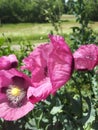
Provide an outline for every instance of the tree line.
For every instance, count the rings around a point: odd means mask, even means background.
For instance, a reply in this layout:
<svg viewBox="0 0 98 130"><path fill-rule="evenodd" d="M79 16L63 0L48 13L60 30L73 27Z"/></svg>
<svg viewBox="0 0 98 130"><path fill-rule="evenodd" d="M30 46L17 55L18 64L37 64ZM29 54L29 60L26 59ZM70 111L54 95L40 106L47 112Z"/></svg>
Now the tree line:
<svg viewBox="0 0 98 130"><path fill-rule="evenodd" d="M66 3L65 0L0 0L0 22L3 23L10 23L27 22L49 22L49 20L53 21L57 21L59 20L61 15L64 14L72 14L73 12L73 2L74 4L75 0L68 0ZM88 16L89 19L94 21L98 21L98 0L84 0L85 6L85 11ZM78 1L80 0L76 0Z"/></svg>
<svg viewBox="0 0 98 130"><path fill-rule="evenodd" d="M85 8L84 12L87 16L89 20L96 21L98 21L98 0L83 0L83 1L85 7L83 8ZM73 4L79 2L77 3L81 4L81 0L67 0L69 1L65 2L65 8L64 8L66 13L71 14L72 14L74 9L72 8L78 8L74 6L76 4Z"/></svg>
<svg viewBox="0 0 98 130"><path fill-rule="evenodd" d="M49 19L50 16L53 20L54 19L54 15L55 17L56 22L58 20L60 15L63 10L63 6L61 5L63 5L61 0L0 0L0 19L2 23L10 23L27 22L47 22Z"/></svg>

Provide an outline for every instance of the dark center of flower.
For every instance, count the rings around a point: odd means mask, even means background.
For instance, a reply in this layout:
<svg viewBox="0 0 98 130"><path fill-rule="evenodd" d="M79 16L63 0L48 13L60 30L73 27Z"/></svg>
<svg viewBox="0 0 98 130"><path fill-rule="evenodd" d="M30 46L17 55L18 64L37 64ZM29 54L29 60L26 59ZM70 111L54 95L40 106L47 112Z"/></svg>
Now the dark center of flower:
<svg viewBox="0 0 98 130"><path fill-rule="evenodd" d="M17 67L17 62L14 62L11 64L11 68L13 68Z"/></svg>
<svg viewBox="0 0 98 130"><path fill-rule="evenodd" d="M44 75L47 76L48 76L48 69L47 65L44 69Z"/></svg>
<svg viewBox="0 0 98 130"><path fill-rule="evenodd" d="M10 85L6 91L6 94L8 99L10 103L13 107L17 107L18 105L18 107L22 105L22 102L26 95L26 91L22 88L21 88L18 86L14 85Z"/></svg>

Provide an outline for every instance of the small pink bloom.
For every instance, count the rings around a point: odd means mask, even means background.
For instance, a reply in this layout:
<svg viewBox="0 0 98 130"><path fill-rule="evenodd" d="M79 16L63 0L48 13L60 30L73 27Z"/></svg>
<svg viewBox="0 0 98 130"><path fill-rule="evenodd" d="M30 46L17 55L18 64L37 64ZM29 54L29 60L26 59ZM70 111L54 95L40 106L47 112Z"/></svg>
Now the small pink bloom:
<svg viewBox="0 0 98 130"><path fill-rule="evenodd" d="M2 119L13 121L11 120L16 120L24 116L34 108L34 105L28 100L27 95L28 88L31 86L31 81L27 75L23 74L23 73L18 71L15 69L12 69L8 70L1 70L0 73L0 118L4 118Z"/></svg>
<svg viewBox="0 0 98 130"><path fill-rule="evenodd" d="M70 79L72 71L72 65L73 59L72 54L68 46L64 40L63 37L59 36L55 36L49 35L50 40L50 44L46 43L46 44L41 45L34 50L30 55L23 60L25 66L22 67L22 69L26 69L30 71L31 71L32 75L31 80L32 80L32 84L35 88L30 88L29 95L31 95L30 100L32 100L33 103L40 100L45 99L51 92L52 94L54 93L61 87ZM33 92L36 91L35 93ZM32 91L30 90L32 89Z"/></svg>
<svg viewBox="0 0 98 130"><path fill-rule="evenodd" d="M8 56L4 56L0 57L0 70L5 69L3 70L8 70L8 69L17 67L18 63L18 61L15 55L13 54L12 54Z"/></svg>
<svg viewBox="0 0 98 130"><path fill-rule="evenodd" d="M73 55L74 57L75 69L78 70L92 70L97 64L98 66L98 47L97 46L93 44L88 44L90 45L84 45L80 46L78 50L75 51Z"/></svg>

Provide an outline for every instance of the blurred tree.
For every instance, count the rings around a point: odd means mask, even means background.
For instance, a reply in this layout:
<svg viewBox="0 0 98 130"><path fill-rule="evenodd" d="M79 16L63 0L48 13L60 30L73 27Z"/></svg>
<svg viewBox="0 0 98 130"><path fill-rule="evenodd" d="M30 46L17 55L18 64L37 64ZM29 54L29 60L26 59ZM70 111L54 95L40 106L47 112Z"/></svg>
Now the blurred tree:
<svg viewBox="0 0 98 130"><path fill-rule="evenodd" d="M12 0L0 0L0 21L3 23L8 23L13 22L11 23L24 22L46 22L48 21L47 17L51 17L51 19L55 19L53 20L58 21L59 18L62 12L63 8L63 4L62 2L64 1L58 0L53 0L55 1L49 0L25 0L27 1L23 0L16 0L18 1ZM48 12L47 14L45 11L45 10Z"/></svg>
<svg viewBox="0 0 98 130"><path fill-rule="evenodd" d="M73 12L73 10L74 6L73 8L74 0L68 0L66 3L67 8L67 12L68 14L72 14Z"/></svg>
<svg viewBox="0 0 98 130"><path fill-rule="evenodd" d="M87 14L89 19L94 21L98 21L98 12L97 14L98 10L98 0L83 0L85 5L85 11ZM80 3L80 1L78 0L69 0L66 2L67 12L68 14L72 14L73 12L73 7L74 9L73 4L73 3L77 2Z"/></svg>
<svg viewBox="0 0 98 130"><path fill-rule="evenodd" d="M89 19L94 21L98 21L98 0L84 0L84 2L86 5L86 10L88 14Z"/></svg>

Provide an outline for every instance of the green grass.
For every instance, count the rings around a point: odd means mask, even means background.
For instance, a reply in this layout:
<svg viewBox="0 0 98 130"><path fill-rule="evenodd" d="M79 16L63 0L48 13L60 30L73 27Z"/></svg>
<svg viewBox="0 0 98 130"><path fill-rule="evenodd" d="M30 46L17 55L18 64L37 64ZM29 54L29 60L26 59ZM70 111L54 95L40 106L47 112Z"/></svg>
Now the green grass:
<svg viewBox="0 0 98 130"><path fill-rule="evenodd" d="M75 22L76 21L75 16L71 15L62 15L61 20L63 22Z"/></svg>
<svg viewBox="0 0 98 130"><path fill-rule="evenodd" d="M3 38L7 38L7 37L12 39L13 41L22 40L41 40L46 39L48 34L52 29L53 27L52 28L51 24L38 24L26 23L22 23L20 24L6 24L1 26L0 29L0 36L1 40Z"/></svg>
<svg viewBox="0 0 98 130"><path fill-rule="evenodd" d="M11 41L12 44L18 44L22 41L28 41L33 43L37 43L46 42L48 38L48 35L52 29L55 34L55 31L53 27L50 23L41 23L43 24L35 23L20 23L18 24L2 24L2 26L0 26L0 44L5 43L7 42L5 41ZM61 26L63 34L67 37L72 31L71 27L75 26L79 26L79 24L75 22L75 17L72 15L63 15L61 19ZM98 22L91 22L89 26L96 32L98 33Z"/></svg>

